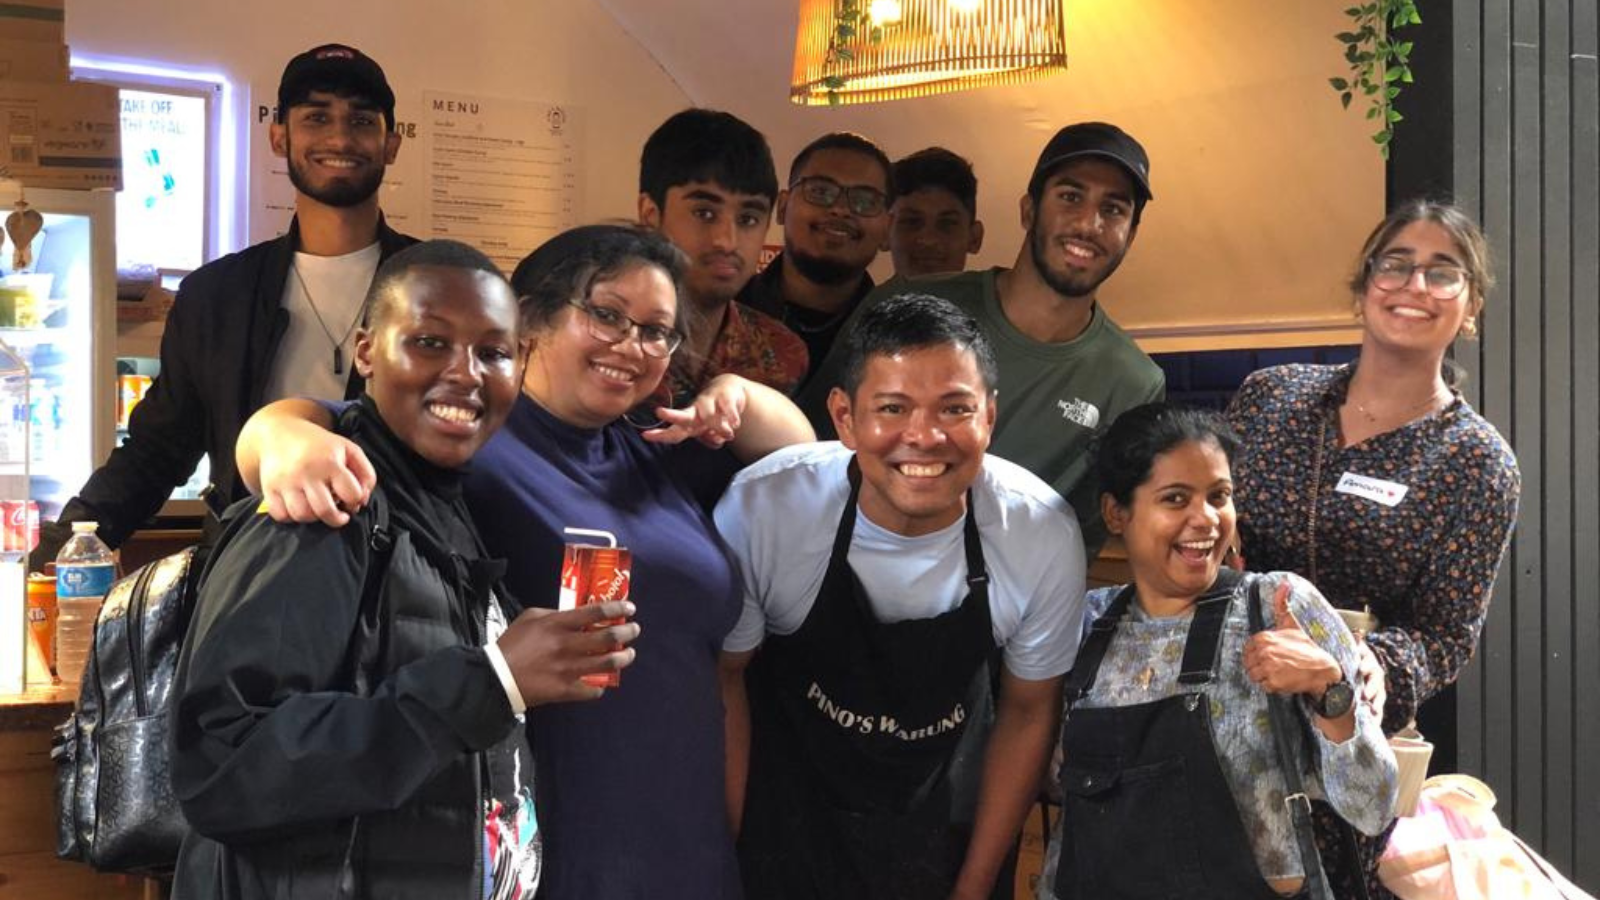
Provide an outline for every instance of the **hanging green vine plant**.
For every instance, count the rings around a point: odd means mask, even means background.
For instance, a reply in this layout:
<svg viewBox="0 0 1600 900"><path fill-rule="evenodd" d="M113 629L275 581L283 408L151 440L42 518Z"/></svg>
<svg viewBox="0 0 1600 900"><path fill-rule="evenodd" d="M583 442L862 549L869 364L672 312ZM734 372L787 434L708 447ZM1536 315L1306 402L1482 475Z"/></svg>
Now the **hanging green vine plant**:
<svg viewBox="0 0 1600 900"><path fill-rule="evenodd" d="M1345 10L1356 30L1338 33L1336 37L1345 47L1344 54L1351 74L1350 78L1335 77L1328 80L1347 110L1357 95L1368 102L1366 118L1378 122L1378 130L1371 136L1384 159L1388 158L1394 127L1404 117L1392 106L1403 85L1414 82L1408 62L1414 43L1396 39L1393 35L1397 29L1422 23L1416 0L1374 0Z"/></svg>
<svg viewBox="0 0 1600 900"><path fill-rule="evenodd" d="M830 105L839 105L841 101L838 92L846 86L847 79L836 73L840 64L854 61L855 55L848 44L864 31L872 44L882 41L882 28L873 25L869 13L863 6L863 0L838 0L834 21L834 32L830 40L824 63L824 71L831 72L822 80Z"/></svg>

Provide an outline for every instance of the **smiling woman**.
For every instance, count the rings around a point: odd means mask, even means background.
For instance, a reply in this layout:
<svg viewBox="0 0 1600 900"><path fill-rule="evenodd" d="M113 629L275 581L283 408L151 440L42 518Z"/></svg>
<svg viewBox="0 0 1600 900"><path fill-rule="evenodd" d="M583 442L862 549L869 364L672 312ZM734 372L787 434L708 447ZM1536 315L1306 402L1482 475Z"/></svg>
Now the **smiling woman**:
<svg viewBox="0 0 1600 900"><path fill-rule="evenodd" d="M1222 566L1236 526L1230 463L1237 440L1216 414L1151 403L1123 413L1103 436L1097 462L1105 524L1125 540L1134 584L1090 592L1085 638L1067 682L1059 780L1064 804L1063 826L1048 854L1041 897L1330 897L1307 819L1292 816L1286 798L1299 792L1325 802L1364 834L1380 833L1391 819L1397 781L1395 765L1372 710L1352 704L1349 685L1356 678L1357 644L1328 603L1304 580L1287 573L1240 574ZM1265 727L1271 695L1293 699L1289 714L1310 728L1287 728L1282 746ZM1296 776L1307 757L1314 760L1302 784Z"/></svg>
<svg viewBox="0 0 1600 900"><path fill-rule="evenodd" d="M678 286L685 260L661 235L627 226L601 225L572 229L551 239L523 260L512 279L530 346L522 389L501 432L485 444L461 485L489 553L506 560L506 583L524 607L557 608L567 528L608 532L632 552L632 590L641 636L631 674L595 705L540 705L528 713L547 862L539 896L560 899L645 896L686 900L738 896L738 880L725 802L722 706L715 653L739 613L734 571L709 517L709 506L739 463L813 436L803 416L781 394L732 375L718 376L683 410L648 407L662 426L643 432L623 415L652 398L680 341ZM262 460L262 489L275 509L340 525L343 510L360 506L371 481L353 447L295 418L327 419L325 409L290 404L269 406L247 428L238 450L242 473L253 478L254 456L267 447L274 457ZM413 407L419 425L445 436L473 411L446 390Z"/></svg>
<svg viewBox="0 0 1600 900"><path fill-rule="evenodd" d="M1365 681L1365 694L1381 707L1383 728L1392 734L1412 723L1420 705L1455 680L1475 651L1497 569L1509 543L1519 504L1520 474L1508 443L1452 386L1446 356L1454 339L1471 334L1493 282L1484 235L1466 213L1447 205L1415 200L1401 205L1370 233L1349 285L1363 323L1361 356L1350 366L1283 366L1257 372L1245 382L1229 407L1229 417L1244 439L1236 470L1243 551L1253 566L1289 570L1306 577L1340 609L1369 609L1381 623L1361 646L1372 676ZM1382 897L1374 870L1385 840L1360 841L1361 864L1343 860L1329 872L1342 895L1353 895L1354 885L1340 880L1365 876L1373 895Z"/></svg>

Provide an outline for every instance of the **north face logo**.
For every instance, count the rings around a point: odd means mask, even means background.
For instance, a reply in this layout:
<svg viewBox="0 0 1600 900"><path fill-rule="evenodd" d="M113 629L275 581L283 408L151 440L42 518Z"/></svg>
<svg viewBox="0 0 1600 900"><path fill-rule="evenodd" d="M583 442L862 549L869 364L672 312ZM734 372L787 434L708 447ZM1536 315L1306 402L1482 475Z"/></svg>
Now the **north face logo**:
<svg viewBox="0 0 1600 900"><path fill-rule="evenodd" d="M1063 418L1070 420L1086 428L1093 429L1097 427L1100 419L1100 410L1092 404L1080 399L1059 400L1057 405L1061 409Z"/></svg>

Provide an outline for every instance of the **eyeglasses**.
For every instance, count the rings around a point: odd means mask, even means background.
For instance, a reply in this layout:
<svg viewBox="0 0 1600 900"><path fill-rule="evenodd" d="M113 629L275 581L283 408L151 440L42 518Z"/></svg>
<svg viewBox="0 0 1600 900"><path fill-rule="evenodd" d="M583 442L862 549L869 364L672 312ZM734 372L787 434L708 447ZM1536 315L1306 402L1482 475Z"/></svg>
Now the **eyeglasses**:
<svg viewBox="0 0 1600 900"><path fill-rule="evenodd" d="M1412 282L1416 271L1423 271L1425 289L1429 296L1441 300L1455 299L1467 288L1468 279L1466 271L1461 267L1453 264L1441 263L1424 265L1413 263L1403 257L1388 256L1378 258L1370 264L1371 284L1386 292L1393 292L1405 289Z"/></svg>
<svg viewBox="0 0 1600 900"><path fill-rule="evenodd" d="M668 358L682 343L685 337L675 329L660 325L637 322L614 308L592 304L586 300L572 299L567 303L582 312L587 320L589 333L595 339L608 344L617 344L626 340L636 331L640 348L645 355L657 358Z"/></svg>
<svg viewBox="0 0 1600 900"><path fill-rule="evenodd" d="M820 176L810 176L797 180L791 187L797 187L800 194L808 203L823 208L832 208L841 196L845 197L849 211L857 216L872 217L883 214L887 208L887 197L882 191L866 186L845 187L832 179Z"/></svg>

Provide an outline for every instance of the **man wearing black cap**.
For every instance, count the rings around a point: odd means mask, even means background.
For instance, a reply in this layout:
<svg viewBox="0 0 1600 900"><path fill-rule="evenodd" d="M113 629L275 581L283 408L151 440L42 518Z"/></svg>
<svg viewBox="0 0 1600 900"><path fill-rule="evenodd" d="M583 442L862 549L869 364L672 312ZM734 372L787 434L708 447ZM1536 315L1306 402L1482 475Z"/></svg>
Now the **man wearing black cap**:
<svg viewBox="0 0 1600 900"><path fill-rule="evenodd" d="M993 345L999 363L998 412L990 452L1023 466L1053 486L1076 509L1091 560L1106 537L1091 477L1091 441L1124 410L1164 397L1164 374L1096 304L1096 289L1117 269L1132 242L1145 204L1151 200L1148 159L1141 144L1117 127L1103 123L1081 123L1061 128L1042 151L1019 207L1026 236L1014 266L917 281L916 290L949 299L975 317ZM833 436L825 405L827 392L838 383L843 360L837 352L828 357L798 400L822 438ZM867 299L865 307L900 289L890 284Z"/></svg>
<svg viewBox="0 0 1600 900"><path fill-rule="evenodd" d="M115 548L156 512L175 486L185 483L203 455L209 455L215 508L245 495L235 473L233 447L239 430L252 412L268 401L292 395L333 399L359 396L364 386L350 362L363 299L380 261L415 241L384 226L376 195L387 166L394 161L402 138L393 131L395 97L379 64L352 47L328 43L294 57L284 69L270 135L273 152L285 158L296 193L296 215L286 235L211 262L186 277L167 320L161 348L161 372L131 417L128 440L95 472L54 523L45 523L29 566L38 571L70 536L71 521L97 520L101 538Z"/></svg>

